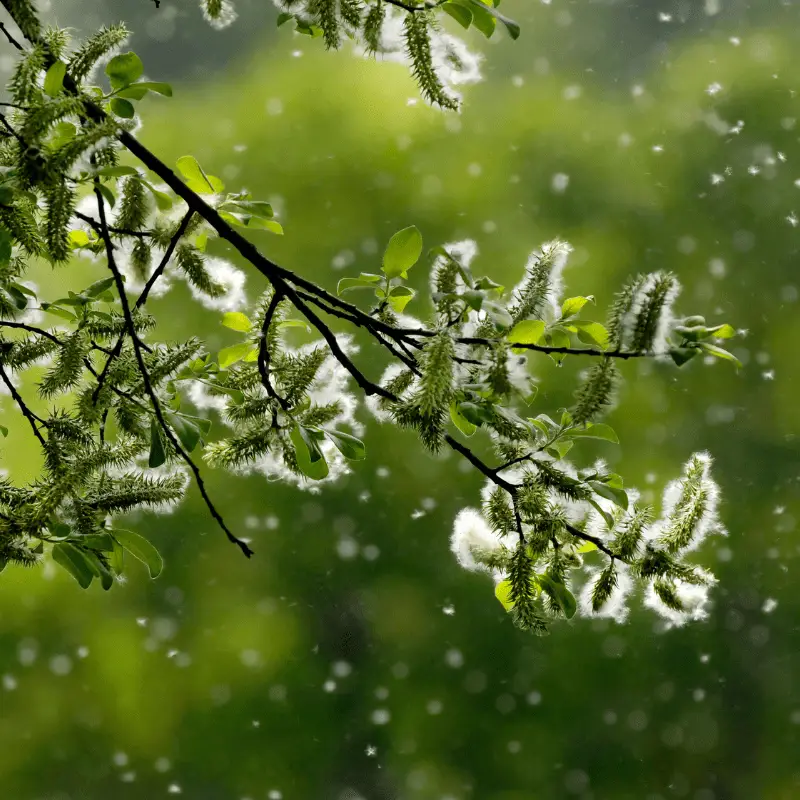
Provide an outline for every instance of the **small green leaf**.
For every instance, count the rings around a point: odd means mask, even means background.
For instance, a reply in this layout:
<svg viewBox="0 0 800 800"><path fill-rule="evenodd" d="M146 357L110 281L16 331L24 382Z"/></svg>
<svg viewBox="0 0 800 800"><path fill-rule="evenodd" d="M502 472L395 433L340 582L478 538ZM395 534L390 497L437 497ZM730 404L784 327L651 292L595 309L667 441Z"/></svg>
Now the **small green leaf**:
<svg viewBox="0 0 800 800"><path fill-rule="evenodd" d="M602 483L598 481L589 481L589 486L600 496L610 500L625 511L628 507L629 502L627 494L623 489L612 486L606 483Z"/></svg>
<svg viewBox="0 0 800 800"><path fill-rule="evenodd" d="M46 94L51 97L56 97L61 91L63 87L63 83L66 72L66 64L60 60L56 60L49 68L46 72L43 85L43 89Z"/></svg>
<svg viewBox="0 0 800 800"><path fill-rule="evenodd" d="M99 578L103 589L107 591L112 588L114 581L112 574L100 558L98 554L92 551L81 551L87 561L95 576Z"/></svg>
<svg viewBox="0 0 800 800"><path fill-rule="evenodd" d="M458 22L464 29L468 29L472 23L473 17L471 10L459 4L451 2L447 2L443 4L442 9L445 12Z"/></svg>
<svg viewBox="0 0 800 800"><path fill-rule="evenodd" d="M68 240L71 247L78 248L88 245L90 241L88 234L84 231L80 230L73 230L68 233Z"/></svg>
<svg viewBox="0 0 800 800"><path fill-rule="evenodd" d="M570 348L570 340L568 334L564 331L558 328L553 328L547 336L548 344L553 347L562 348ZM566 357L566 353L559 353L550 353L550 356L555 363L560 365Z"/></svg>
<svg viewBox="0 0 800 800"><path fill-rule="evenodd" d="M169 423L174 430L178 438L185 450L189 453L193 452L197 446L201 438L201 432L199 427L193 420L178 414L170 414L168 418Z"/></svg>
<svg viewBox="0 0 800 800"><path fill-rule="evenodd" d="M601 439L615 443L619 443L618 437L614 430L608 425L601 423L587 423L586 429L571 429L568 435L576 437Z"/></svg>
<svg viewBox="0 0 800 800"><path fill-rule="evenodd" d="M513 320L507 309L499 303L491 301L485 300L483 304L483 308L498 330L506 329L512 325Z"/></svg>
<svg viewBox="0 0 800 800"><path fill-rule="evenodd" d="M541 320L525 320L516 324L509 333L507 337L512 346L515 344L537 344L540 340L544 333L546 326L545 322Z"/></svg>
<svg viewBox="0 0 800 800"><path fill-rule="evenodd" d="M359 439L349 434L338 431L333 431L325 429L325 433L342 455L349 460L363 460L366 456L366 451L364 443Z"/></svg>
<svg viewBox="0 0 800 800"><path fill-rule="evenodd" d="M252 347L252 343L242 343L221 349L218 355L219 368L226 369L244 358Z"/></svg>
<svg viewBox="0 0 800 800"><path fill-rule="evenodd" d="M302 426L297 426L290 432L290 438L294 446L298 468L307 477L313 480L321 480L328 476L329 470L328 466L316 442Z"/></svg>
<svg viewBox="0 0 800 800"><path fill-rule="evenodd" d="M392 308L397 314L402 313L407 305L416 294L414 290L405 286L395 286L391 291L388 301Z"/></svg>
<svg viewBox="0 0 800 800"><path fill-rule="evenodd" d="M132 52L128 52L115 56L110 60L105 69L106 74L111 81L112 85L118 88L129 85L138 79L143 74L143 65L139 56Z"/></svg>
<svg viewBox="0 0 800 800"><path fill-rule="evenodd" d="M294 18L294 14L286 12L283 12L278 15L277 22L277 28Z"/></svg>
<svg viewBox="0 0 800 800"><path fill-rule="evenodd" d="M109 557L109 564L113 572L117 575L122 575L124 568L124 549L120 543L115 539L112 538L112 551Z"/></svg>
<svg viewBox="0 0 800 800"><path fill-rule="evenodd" d="M451 420L458 430L468 437L473 435L477 431L477 426L466 418L461 412L457 403L453 401L450 405L449 410Z"/></svg>
<svg viewBox="0 0 800 800"><path fill-rule="evenodd" d="M714 338L719 339L727 339L736 336L736 331L730 324L723 324L710 328L709 331Z"/></svg>
<svg viewBox="0 0 800 800"><path fill-rule="evenodd" d="M164 464L166 460L166 454L164 449L160 425L154 416L150 425L150 434L151 438L148 465L151 468L155 468Z"/></svg>
<svg viewBox="0 0 800 800"><path fill-rule="evenodd" d="M46 312L72 322L76 318L74 314L69 311L47 303L42 303L41 307Z"/></svg>
<svg viewBox="0 0 800 800"><path fill-rule="evenodd" d="M146 81L134 83L124 88L116 92L117 97L139 100L149 91L168 97L173 97L173 91L170 84L163 82L153 82Z"/></svg>
<svg viewBox="0 0 800 800"><path fill-rule="evenodd" d="M474 3L470 0L455 0L460 4L468 8L472 14L472 24L478 30L487 38L491 38L496 28L496 19L485 5L479 1Z"/></svg>
<svg viewBox="0 0 800 800"><path fill-rule="evenodd" d="M79 541L82 546L86 548L109 552L113 551L113 540L109 533L100 533L96 534L87 534L79 537Z"/></svg>
<svg viewBox="0 0 800 800"><path fill-rule="evenodd" d="M340 295L349 290L361 288L365 288L374 289L376 283L383 280L383 276L367 273L362 273L356 278L350 278L348 277L340 279L337 285L337 294Z"/></svg>
<svg viewBox="0 0 800 800"><path fill-rule="evenodd" d="M677 366L681 367L697 355L699 351L697 347L684 347L678 348L676 347L669 350L669 355Z"/></svg>
<svg viewBox="0 0 800 800"><path fill-rule="evenodd" d="M552 599L559 607L568 619L572 618L575 614L577 610L577 603L575 598L564 583L555 580L547 575L538 575L538 582L542 588Z"/></svg>
<svg viewBox="0 0 800 800"><path fill-rule="evenodd" d="M2 425L0 425L0 435L1 435L5 438L7 438L9 431L7 427Z"/></svg>
<svg viewBox="0 0 800 800"><path fill-rule="evenodd" d="M151 578L155 579L160 575L163 569L163 559L154 545L147 539L139 534L132 531L121 529L114 529L113 535L122 547L147 566Z"/></svg>
<svg viewBox="0 0 800 800"><path fill-rule="evenodd" d="M592 296L585 297L581 296L569 298L562 304L561 314L562 318L567 318L578 314L583 307L585 305L589 302L594 302L594 297Z"/></svg>
<svg viewBox="0 0 800 800"><path fill-rule="evenodd" d="M592 542L585 542L575 550L576 553L583 554L594 551L598 549L596 544Z"/></svg>
<svg viewBox="0 0 800 800"><path fill-rule="evenodd" d="M505 26L511 38L515 40L519 38L521 32L520 27L515 21L502 14L494 7L478 0L469 0L474 15L476 7L488 13ZM477 15L475 15L475 25L478 27ZM491 36L491 33L486 33L487 37ZM484 30L479 28L482 32Z"/></svg>
<svg viewBox="0 0 800 800"><path fill-rule="evenodd" d="M143 182L153 196L159 210L166 211L172 208L173 204L172 198L167 194L155 189L149 182L145 181Z"/></svg>
<svg viewBox="0 0 800 800"><path fill-rule="evenodd" d="M198 193L203 194L210 194L219 193L224 190L224 186L220 179L206 173L202 168L194 157L190 155L186 155L179 158L176 163L177 168L186 181L189 188Z"/></svg>
<svg viewBox="0 0 800 800"><path fill-rule="evenodd" d="M414 225L396 232L390 239L383 256L383 272L391 278L402 276L407 278L407 271L416 264L422 252L423 240L420 232Z"/></svg>
<svg viewBox="0 0 800 800"><path fill-rule="evenodd" d="M507 579L502 581L495 586L495 595L506 611L510 611L514 607L515 603L511 598L511 581Z"/></svg>
<svg viewBox="0 0 800 800"><path fill-rule="evenodd" d="M240 312L226 312L223 316L221 324L235 331L246 333L252 329L252 322L246 315Z"/></svg>
<svg viewBox="0 0 800 800"><path fill-rule="evenodd" d="M109 187L102 183L97 183L94 188L101 194L104 199L108 204L110 208L114 207L116 198L115 196Z"/></svg>
<svg viewBox="0 0 800 800"><path fill-rule="evenodd" d="M83 293L90 297L97 297L115 285L115 278L111 276L110 278L102 279L90 285Z"/></svg>
<svg viewBox="0 0 800 800"><path fill-rule="evenodd" d="M51 558L73 576L80 586L85 589L89 587L95 575L95 571L84 553L73 545L66 542L61 542L53 546Z"/></svg>
<svg viewBox="0 0 800 800"><path fill-rule="evenodd" d="M717 358L731 361L738 367L742 367L742 365L738 358L728 351L722 348L707 342L699 342L698 347L708 354Z"/></svg>

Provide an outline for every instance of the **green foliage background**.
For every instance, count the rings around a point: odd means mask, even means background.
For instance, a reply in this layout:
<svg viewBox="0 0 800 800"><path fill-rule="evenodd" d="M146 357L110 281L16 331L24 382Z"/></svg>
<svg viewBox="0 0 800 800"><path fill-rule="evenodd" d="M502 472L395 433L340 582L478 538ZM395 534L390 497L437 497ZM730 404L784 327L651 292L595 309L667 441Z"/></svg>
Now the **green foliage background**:
<svg viewBox="0 0 800 800"><path fill-rule="evenodd" d="M182 794L197 799L306 799L523 800L530 798L791 798L800 795L799 595L794 575L800 550L798 487L798 230L790 221L800 205L795 11L769 2L752 11L731 3L720 14L659 22L652 4L541 5L507 1L507 11L524 24L521 40L484 43L486 82L467 91L463 116L444 115L423 105L405 69L323 52L322 45L273 29L275 13L258 2L243 3L240 22L220 34L206 29L195 8L161 3L174 32L167 43L150 4L108 3L82 15L82 3L59 3L58 22L87 28L123 14L140 34L133 42L151 77L175 82L175 100L144 100L142 139L168 162L189 151L233 187L281 198L286 236L262 239L268 255L331 288L341 275L375 270L384 241L398 228L416 223L430 245L474 235L493 277L513 285L531 248L558 235L576 246L566 284L605 305L620 280L636 270L674 269L684 283L685 305L749 330L736 351L745 369L623 365L626 383L611 419L624 447L596 446L648 490L672 479L691 450L708 449L715 457L730 538L709 544L703 560L720 576L709 621L655 636L653 616L637 610L627 626L583 622L558 625L549 639L531 639L513 628L485 579L462 572L448 550L451 523L459 507L477 504L480 481L453 458L431 459L409 435L369 424L367 458L344 483L315 495L254 479L208 473L210 488L231 525L250 536L257 556L249 562L215 530L195 494L177 512L139 523L166 556L166 572L152 583L143 567L119 591L82 593L65 574L8 568L0 580L0 780L3 796L21 800L125 800ZM180 288L153 305L167 334L200 333L214 349L236 339ZM34 473L36 454L5 397L2 466L20 478ZM557 368L544 356L535 363L541 411L568 403L578 365ZM36 277L54 291L64 277L44 266ZM553 191L553 175L569 175L566 192Z"/></svg>

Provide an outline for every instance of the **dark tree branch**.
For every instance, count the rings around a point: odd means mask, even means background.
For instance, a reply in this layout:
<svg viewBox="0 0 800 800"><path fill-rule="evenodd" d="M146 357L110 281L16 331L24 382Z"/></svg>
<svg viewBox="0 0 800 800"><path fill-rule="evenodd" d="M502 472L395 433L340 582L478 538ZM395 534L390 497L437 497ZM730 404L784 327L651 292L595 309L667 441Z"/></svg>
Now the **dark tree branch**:
<svg viewBox="0 0 800 800"><path fill-rule="evenodd" d="M46 449L47 445L38 427L37 422L46 427L46 423L29 409L9 378L2 363L0 363L0 376L20 410L28 421L32 429L34 434L39 441L42 447Z"/></svg>
<svg viewBox="0 0 800 800"><path fill-rule="evenodd" d="M279 304L283 298L280 292L276 291L273 294L263 320L261 330L261 338L259 343L258 368L262 384L270 397L278 401L284 411L288 409L288 404L285 398L277 392L272 384L269 373L270 365L269 340L268 342L269 329Z"/></svg>

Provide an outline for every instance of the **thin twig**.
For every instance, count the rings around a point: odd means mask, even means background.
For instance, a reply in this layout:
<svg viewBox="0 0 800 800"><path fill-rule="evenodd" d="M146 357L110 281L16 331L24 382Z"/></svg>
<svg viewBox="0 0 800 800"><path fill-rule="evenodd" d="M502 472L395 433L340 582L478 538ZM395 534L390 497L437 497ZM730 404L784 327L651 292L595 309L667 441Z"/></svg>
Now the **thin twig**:
<svg viewBox="0 0 800 800"><path fill-rule="evenodd" d="M122 278L114 258L114 246L109 232L106 227L104 201L99 190L95 185L101 228L101 235L105 245L109 268L113 275L137 362L143 381L145 390L151 402L157 421L171 445L193 472L197 486L210 513L231 542L237 545L248 558L254 553L247 544L232 533L210 499L198 467L179 442L167 423L149 376L138 335L135 329L130 306L128 302Z"/></svg>
<svg viewBox="0 0 800 800"><path fill-rule="evenodd" d="M4 366L0 362L0 376L8 389L12 397L29 423L32 429L34 434L39 441L42 447L46 448L47 444L37 426L37 421L42 425L46 426L45 422L30 410L14 386L6 372Z"/></svg>

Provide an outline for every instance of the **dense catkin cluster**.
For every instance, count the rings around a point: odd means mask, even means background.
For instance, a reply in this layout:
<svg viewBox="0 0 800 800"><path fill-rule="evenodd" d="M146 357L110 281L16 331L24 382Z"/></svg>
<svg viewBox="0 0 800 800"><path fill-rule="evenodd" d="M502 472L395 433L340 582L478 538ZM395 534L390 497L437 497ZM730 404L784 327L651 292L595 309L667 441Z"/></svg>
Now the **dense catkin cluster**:
<svg viewBox="0 0 800 800"><path fill-rule="evenodd" d="M706 326L703 317L677 318L672 311L679 285L668 272L638 276L616 296L605 325L591 318L592 295L564 297L563 273L571 247L555 240L532 252L513 291L475 270L481 265L472 239L434 248L427 297L419 296L407 278L424 253L423 236L414 225L396 232L385 246L378 272L345 277L332 293L263 257L249 236L284 233L269 203L232 191L187 154L172 169L135 139L136 103L148 92L169 97L169 85L143 79L144 67L136 53L124 52L125 26L106 27L76 45L65 30L41 28L29 0L4 3L27 39L9 82L10 103L0 113L0 384L42 456L41 472L30 484L0 481L0 570L8 563L29 566L49 555L85 588L96 578L106 590L123 574L125 552L145 562L154 578L163 566L155 548L120 519L132 511L172 509L193 480L215 523L248 556L253 551L229 529L203 482L205 468L258 475L313 490L342 476L367 455L357 414L360 397L379 420L412 431L430 452L454 451L486 479L480 509L466 508L457 515L451 545L462 567L491 574L498 598L519 627L542 634L553 620L581 614L624 618L633 589L644 589L644 602L674 624L705 615L712 576L687 560L708 534L719 531L718 495L706 453L692 456L680 479L668 485L659 511L647 507L602 460L583 466L580 445L586 437L617 444L615 431L603 421L627 360L668 355L680 366L700 353L736 361L718 343L734 334L729 325ZM336 48L345 33L384 53L406 52L425 96L444 107L456 106L451 87L473 74L467 52L438 26L437 7L387 8L384 0L284 0L284 17ZM176 341L162 341L149 301L183 279L195 300L218 315L228 341L215 352L189 332ZM548 410L528 361L548 357L559 365L567 358L591 359L571 409ZM64 270L69 287L61 297L40 289L25 277L31 259L45 259L58 268L80 258L97 269L97 279L85 286ZM255 304L247 301L244 271L209 252L209 244L220 235L269 285ZM359 329L389 361L377 382L363 371L355 338L332 325ZM234 13L227 0L203 0L204 13L219 26ZM341 298L355 288L373 297L366 309ZM485 32L497 18L478 4L475 11Z"/></svg>

